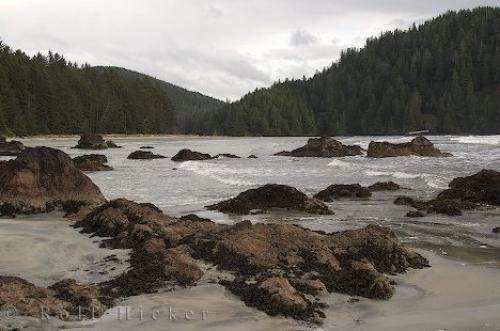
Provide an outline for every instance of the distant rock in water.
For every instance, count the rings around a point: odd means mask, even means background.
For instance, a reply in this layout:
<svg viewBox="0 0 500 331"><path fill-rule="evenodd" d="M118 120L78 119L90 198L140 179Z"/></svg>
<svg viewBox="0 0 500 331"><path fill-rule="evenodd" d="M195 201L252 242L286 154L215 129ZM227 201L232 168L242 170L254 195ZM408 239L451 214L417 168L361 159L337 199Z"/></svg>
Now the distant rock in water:
<svg viewBox="0 0 500 331"><path fill-rule="evenodd" d="M37 147L24 150L15 160L11 160L1 165L0 178L0 214L5 215L13 215L19 213L34 213L47 212L57 208L72 211L82 206L96 206L106 201L99 189L87 176L77 169L70 157L62 151L46 147Z"/></svg>
<svg viewBox="0 0 500 331"><path fill-rule="evenodd" d="M228 153L221 153L223 154L218 154L212 157L213 159L222 158L228 158L239 159L240 157L236 155Z"/></svg>
<svg viewBox="0 0 500 331"><path fill-rule="evenodd" d="M500 233L500 227L497 227L493 229L492 232L495 233Z"/></svg>
<svg viewBox="0 0 500 331"><path fill-rule="evenodd" d="M389 182L378 182L368 187L361 186L360 184L334 184L319 192L313 197L326 202L331 202L336 199L347 198L367 198L371 197L372 193L370 192L379 191L392 191L399 190L401 187L397 184L391 181Z"/></svg>
<svg viewBox="0 0 500 331"><path fill-rule="evenodd" d="M374 191L394 191L402 189L400 188L402 187L398 184L394 182L390 181L386 182L378 182L367 187L368 190L373 192Z"/></svg>
<svg viewBox="0 0 500 331"><path fill-rule="evenodd" d="M408 156L412 155L430 157L449 157L453 154L442 152L438 149L426 138L422 136L418 136L409 142L405 143L395 144L387 142L378 142L372 141L369 145L367 155L366 157L377 158L404 156Z"/></svg>
<svg viewBox="0 0 500 331"><path fill-rule="evenodd" d="M118 146L117 144L110 140L109 140L105 142L107 143L106 144L108 148L122 148L122 146Z"/></svg>
<svg viewBox="0 0 500 331"><path fill-rule="evenodd" d="M193 287L203 277L217 281L200 266L202 261L214 264L218 269L230 272L236 278L218 281L246 303L271 315L289 316L299 320L320 323L325 316L318 296L327 292L337 292L377 299L389 299L394 293L393 282L383 273L401 273L410 268L423 268L428 266L428 260L403 245L389 228L372 225L359 229L328 234L317 232L291 224L279 223L270 224L262 223L253 225L250 221L243 221L232 225L220 224L191 215L178 219L164 214L155 207L148 204L139 204L123 199L118 199L102 205L76 223L75 227L82 227L84 232L107 238L106 245L112 248L132 248L129 271L112 280L98 284L99 293L110 301L129 296L155 292L167 283Z"/></svg>
<svg viewBox="0 0 500 331"><path fill-rule="evenodd" d="M348 185L340 184L334 184L314 195L314 198L327 202L331 202L335 199L346 198L367 198L372 196L371 192L366 188L358 184L346 184Z"/></svg>
<svg viewBox="0 0 500 331"><path fill-rule="evenodd" d="M240 193L237 197L212 205L205 207L211 210L217 210L226 213L231 213L243 215L250 214L252 210L256 210L265 211L274 208L281 208L289 210L303 211L308 213L328 215L333 213L324 203L316 199L307 197L306 195L295 188L286 185L270 184L255 189L251 189Z"/></svg>
<svg viewBox="0 0 500 331"><path fill-rule="evenodd" d="M2 136L0 136L0 156L16 156L20 154L25 148L24 144L22 142L14 140L10 141L7 141L6 137Z"/></svg>
<svg viewBox="0 0 500 331"><path fill-rule="evenodd" d="M78 142L78 144L73 148L84 149L92 149L97 150L102 149L106 149L108 148L108 144L106 143L101 135L90 133L86 133L82 135L81 136L81 137Z"/></svg>
<svg viewBox="0 0 500 331"><path fill-rule="evenodd" d="M176 162L193 161L205 160L212 159L211 155L209 154L192 151L189 149L181 149L176 155L171 158L171 160Z"/></svg>
<svg viewBox="0 0 500 331"><path fill-rule="evenodd" d="M462 210L473 209L477 207L481 204L492 205L500 205L500 173L494 170L483 170L473 175L456 178L449 183L450 188L443 191L434 199L427 201L422 201L416 200L410 197L399 197L395 200L395 204L412 206L418 210L424 211L428 213L434 213L445 214L451 216L458 216L462 215Z"/></svg>
<svg viewBox="0 0 500 331"><path fill-rule="evenodd" d="M305 157L320 157L325 158L338 157L353 156L362 155L362 147L355 145L345 145L339 141L328 137L323 137L319 138L313 138L309 139L306 145L304 146L289 152L287 151L280 152L275 154L275 156L282 156Z"/></svg>
<svg viewBox="0 0 500 331"><path fill-rule="evenodd" d="M155 154L149 151L134 151L126 158L130 159L139 160L158 159L163 159L167 157L161 155Z"/></svg>
<svg viewBox="0 0 500 331"><path fill-rule="evenodd" d="M257 159L258 157L257 156L252 154L253 155L249 155L248 158L249 159Z"/></svg>
<svg viewBox="0 0 500 331"><path fill-rule="evenodd" d="M94 172L95 171L109 171L114 169L111 166L107 165L108 161L107 157L105 155L97 154L92 154L88 155L84 155L73 158L73 161L78 169L82 171Z"/></svg>
<svg viewBox="0 0 500 331"><path fill-rule="evenodd" d="M154 149L154 147L152 146L141 146L140 149Z"/></svg>

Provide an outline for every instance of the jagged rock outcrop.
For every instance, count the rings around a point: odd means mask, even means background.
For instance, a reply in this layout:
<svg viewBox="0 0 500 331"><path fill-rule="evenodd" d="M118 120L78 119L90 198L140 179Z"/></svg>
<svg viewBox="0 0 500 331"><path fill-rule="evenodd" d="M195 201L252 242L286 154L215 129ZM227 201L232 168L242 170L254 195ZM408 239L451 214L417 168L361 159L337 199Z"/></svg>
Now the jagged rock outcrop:
<svg viewBox="0 0 500 331"><path fill-rule="evenodd" d="M307 197L306 195L295 188L286 185L270 184L266 185L255 189L251 189L241 193L237 197L212 205L206 207L211 210L217 210L226 213L231 213L243 215L248 214L253 210L264 211L274 208L281 208L289 210L303 211L314 214L334 214L324 203L316 199Z"/></svg>
<svg viewBox="0 0 500 331"><path fill-rule="evenodd" d="M82 285L73 280L63 280L47 288L38 287L18 277L0 276L0 311L6 312L11 311L17 315L31 316L38 318L48 316L85 316L89 318L100 317L108 307L101 301L98 287L94 285Z"/></svg>
<svg viewBox="0 0 500 331"><path fill-rule="evenodd" d="M253 224L249 221L244 221L231 226L217 223L191 215L178 219L165 215L152 204L138 204L121 198L100 206L75 225L94 235L110 237L103 242L109 247L132 248L131 269L117 278L99 285L100 293L111 300L126 296L154 292L167 283L189 286L195 285L204 273L196 261L201 260L215 265L222 270L230 271L236 278L219 281L246 303L273 315L282 315L317 323L322 321L324 305L318 302L318 295L333 291L379 299L389 299L394 292L393 283L384 273L399 273L411 268L425 268L429 262L417 253L403 246L390 229L374 225L370 225L362 229L345 231L329 234L308 230L292 224L279 223Z"/></svg>
<svg viewBox="0 0 500 331"><path fill-rule="evenodd" d="M437 148L426 138L422 136L418 136L409 142L405 143L395 144L387 142L376 142L374 141L370 142L367 153L367 157L378 158L391 157L404 156L417 155L415 156L438 157L446 157L453 156L449 153L443 153Z"/></svg>
<svg viewBox="0 0 500 331"><path fill-rule="evenodd" d="M92 154L88 155L84 155L73 158L73 161L78 169L82 171L92 172L99 171L109 171L114 169L111 166L107 165L108 161L107 157L105 155L97 154Z"/></svg>
<svg viewBox="0 0 500 331"><path fill-rule="evenodd" d="M167 157L157 154L155 154L149 151L145 151L139 150L140 151L135 151L130 154L127 158L127 159L142 160L159 159L163 159Z"/></svg>
<svg viewBox="0 0 500 331"><path fill-rule="evenodd" d="M473 175L456 178L449 183L450 188L443 191L434 199L427 201L422 201L414 199L410 197L398 197L394 203L401 205L409 205L420 211L425 215L425 213L434 213L445 214L451 216L458 216L462 215L462 210L474 209L481 204L494 205L500 205L500 173L494 170L483 170Z"/></svg>
<svg viewBox="0 0 500 331"><path fill-rule="evenodd" d="M37 147L24 150L15 160L11 160L1 165L0 178L0 215L13 215L19 213L33 213L46 212L58 208L71 211L81 206L94 206L104 203L105 199L97 186L84 174L76 168L71 158L61 150L45 147Z"/></svg>
<svg viewBox="0 0 500 331"><path fill-rule="evenodd" d="M77 144L74 148L83 149L91 149L95 150L106 149L108 148L108 144L106 143L101 135L90 133L84 133L86 134L82 134Z"/></svg>
<svg viewBox="0 0 500 331"><path fill-rule="evenodd" d="M358 184L334 184L321 191L314 195L314 198L327 202L331 202L336 199L345 198L367 198L372 196L371 192L366 188Z"/></svg>
<svg viewBox="0 0 500 331"><path fill-rule="evenodd" d="M20 154L25 148L24 144L22 142L14 140L10 141L7 141L6 137L2 136L0 136L0 156L16 156Z"/></svg>
<svg viewBox="0 0 500 331"><path fill-rule="evenodd" d="M345 145L339 141L328 137L323 137L319 138L313 138L309 139L306 145L304 146L289 152L285 151L274 154L277 156L310 157L321 157L325 158L338 157L353 156L362 155L362 147L355 145Z"/></svg>

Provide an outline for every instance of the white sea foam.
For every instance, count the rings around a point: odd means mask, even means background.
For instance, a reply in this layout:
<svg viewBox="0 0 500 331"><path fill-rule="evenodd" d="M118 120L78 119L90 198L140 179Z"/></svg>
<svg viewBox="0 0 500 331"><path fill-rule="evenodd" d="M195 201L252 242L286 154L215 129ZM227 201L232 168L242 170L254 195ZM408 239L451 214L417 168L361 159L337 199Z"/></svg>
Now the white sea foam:
<svg viewBox="0 0 500 331"><path fill-rule="evenodd" d="M348 162L344 161L343 161L339 159L334 159L327 165L330 166L335 167L348 168L353 166L354 165Z"/></svg>
<svg viewBox="0 0 500 331"><path fill-rule="evenodd" d="M478 144L495 145L500 144L500 135L496 135L492 136L475 136L455 137L450 140L465 144Z"/></svg>
<svg viewBox="0 0 500 331"><path fill-rule="evenodd" d="M366 169L365 174L369 176L390 176L401 179L412 179L417 178L421 176L420 174L413 174L402 172L394 171L396 172L383 171L379 171L367 170Z"/></svg>
<svg viewBox="0 0 500 331"><path fill-rule="evenodd" d="M245 169L237 168L239 169L230 168L224 165L217 163L204 162L196 161L188 161L183 163L179 166L179 170L180 169L193 172L198 175L208 177L217 181L224 184L234 186L249 186L254 185L254 183L240 179L239 176L246 174L255 174L251 169Z"/></svg>

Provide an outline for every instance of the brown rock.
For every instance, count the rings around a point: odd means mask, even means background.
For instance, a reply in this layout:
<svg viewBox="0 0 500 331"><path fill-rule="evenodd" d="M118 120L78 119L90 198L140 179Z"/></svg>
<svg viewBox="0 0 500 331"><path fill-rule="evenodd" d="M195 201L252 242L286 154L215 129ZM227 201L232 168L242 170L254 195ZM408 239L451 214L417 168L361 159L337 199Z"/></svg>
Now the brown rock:
<svg viewBox="0 0 500 331"><path fill-rule="evenodd" d="M132 152L127 158L128 159L142 160L157 159L163 159L167 157L161 155L155 154L149 151L134 151L136 152Z"/></svg>
<svg viewBox="0 0 500 331"><path fill-rule="evenodd" d="M358 184L342 185L338 184L334 184L314 195L314 198L324 201L331 202L336 199L345 198L367 198L372 196L371 192L366 188Z"/></svg>
<svg viewBox="0 0 500 331"><path fill-rule="evenodd" d="M30 316L39 318L47 315L54 316L82 315L90 318L101 316L107 308L99 299L99 291L96 286L90 285L79 285L73 280L65 280L55 284L47 288L38 287L18 277L12 277L0 276L0 310L4 311L13 310L19 315Z"/></svg>
<svg viewBox="0 0 500 331"><path fill-rule="evenodd" d="M214 158L212 159L224 158L228 158L239 159L240 157L236 155L228 153L221 153L223 154L218 154L211 158Z"/></svg>
<svg viewBox="0 0 500 331"><path fill-rule="evenodd" d="M24 149L25 151L25 147L22 142L13 140L9 142L7 142L5 137L1 137L4 138L0 140L0 156L16 156L20 154Z"/></svg>
<svg viewBox="0 0 500 331"><path fill-rule="evenodd" d="M345 145L338 141L328 137L323 137L319 138L313 138L309 139L306 145L290 152L283 151L274 155L279 156L309 157L324 157L322 158L338 157L353 156L362 155L362 151L361 147L355 145L349 146L350 145Z"/></svg>
<svg viewBox="0 0 500 331"><path fill-rule="evenodd" d="M69 212L77 209L81 206L96 206L106 201L99 189L88 177L75 167L73 161L63 152L55 149L44 147L28 148L15 159L4 164L0 173L0 210L2 214L46 212L56 208L62 208Z"/></svg>
<svg viewBox="0 0 500 331"><path fill-rule="evenodd" d="M409 211L406 216L412 218L416 218L425 217L426 215L426 213L420 210L416 210L414 211Z"/></svg>
<svg viewBox="0 0 500 331"><path fill-rule="evenodd" d="M315 214L333 214L333 212L323 203L316 199L310 198L295 188L286 185L270 184L255 189L251 189L241 193L237 197L212 205L205 207L211 210L217 210L226 213L231 213L244 215L249 213L253 210L268 210L274 208L281 208L289 210L293 210L302 211Z"/></svg>
<svg viewBox="0 0 500 331"><path fill-rule="evenodd" d="M73 158L73 161L78 169L82 171L94 172L95 171L109 171L114 169L105 163L109 162L105 155L97 154L91 154L89 155L84 155Z"/></svg>
<svg viewBox="0 0 500 331"><path fill-rule="evenodd" d="M395 144L387 142L370 142L367 154L368 157L377 158L389 157L406 156L414 155L432 157L447 157L452 156L451 154L442 152L433 145L429 140L422 136L419 136L407 143Z"/></svg>
<svg viewBox="0 0 500 331"><path fill-rule="evenodd" d="M373 192L374 191L394 191L402 189L400 188L402 187L398 184L394 182L390 181L386 182L378 182L367 187L368 190Z"/></svg>
<svg viewBox="0 0 500 331"><path fill-rule="evenodd" d="M171 158L172 161L179 162L189 161L191 160L195 161L212 159L212 158L209 154L192 151L188 149L183 149L176 154L176 155Z"/></svg>
<svg viewBox="0 0 500 331"><path fill-rule="evenodd" d="M500 233L500 227L496 227L491 231L494 233Z"/></svg>
<svg viewBox="0 0 500 331"><path fill-rule="evenodd" d="M101 135L90 133L86 133L82 135L77 144L74 148L83 149L106 149L109 147L108 146Z"/></svg>
<svg viewBox="0 0 500 331"><path fill-rule="evenodd" d="M463 177L458 177L451 181L449 185L450 189L443 191L438 195L438 199L449 199L494 205L500 205L500 172L493 170L483 170L471 176Z"/></svg>

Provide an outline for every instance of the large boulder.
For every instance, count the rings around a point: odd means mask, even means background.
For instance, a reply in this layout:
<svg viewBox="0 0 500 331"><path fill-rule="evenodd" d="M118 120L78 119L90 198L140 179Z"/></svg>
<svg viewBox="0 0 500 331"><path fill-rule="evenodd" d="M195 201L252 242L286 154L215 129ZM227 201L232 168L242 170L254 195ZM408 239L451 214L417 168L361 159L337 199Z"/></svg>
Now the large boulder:
<svg viewBox="0 0 500 331"><path fill-rule="evenodd" d="M373 192L376 191L394 191L402 189L400 188L402 187L398 184L394 182L390 181L386 182L377 182L367 187L368 190Z"/></svg>
<svg viewBox="0 0 500 331"><path fill-rule="evenodd" d="M208 209L222 211L220 212L239 214L243 215L248 214L253 210L265 211L274 208L281 208L289 210L303 211L314 214L322 214L326 215L334 213L323 203L316 199L307 197L306 195L295 188L286 185L270 184L255 189L251 189L243 192L236 197L213 205L207 206Z"/></svg>
<svg viewBox="0 0 500 331"><path fill-rule="evenodd" d="M94 172L95 171L109 171L114 169L111 166L107 165L108 160L106 156L101 154L91 154L89 155L84 155L73 158L73 161L78 169L82 171Z"/></svg>
<svg viewBox="0 0 500 331"><path fill-rule="evenodd" d="M138 150L133 152L127 157L129 159L142 160L159 159L163 159L167 157L157 154L155 154L149 151Z"/></svg>
<svg viewBox="0 0 500 331"><path fill-rule="evenodd" d="M96 206L106 201L104 197L97 186L84 174L76 168L71 158L61 150L45 147L36 147L24 150L15 160L11 160L1 166L0 177L0 213L8 215L19 213L29 213L46 212L56 208L60 208L70 211L81 206Z"/></svg>
<svg viewBox="0 0 500 331"><path fill-rule="evenodd" d="M108 148L108 144L106 143L101 135L92 133L84 133L86 134L82 134L77 144L74 148L83 149L92 149L97 150L102 149L106 149Z"/></svg>
<svg viewBox="0 0 500 331"><path fill-rule="evenodd" d="M323 137L319 138L313 138L309 139L306 145L304 146L289 152L285 151L274 154L277 156L312 157L321 157L325 158L338 157L353 156L362 155L362 148L356 145L345 145L339 141L328 137Z"/></svg>
<svg viewBox="0 0 500 331"><path fill-rule="evenodd" d="M210 154L202 153L190 150L191 149L181 149L176 155L171 158L171 160L176 162L193 161L208 160L213 158Z"/></svg>
<svg viewBox="0 0 500 331"><path fill-rule="evenodd" d="M373 298L386 299L392 295L394 290L392 283L383 273L403 273L409 268L422 268L428 266L427 260L402 244L390 229L374 225L360 229L327 234L284 223L255 224L245 221L232 225L220 224L192 215L177 219L164 214L155 205L135 203L121 198L100 206L75 224L86 232L107 238L103 244L115 248L132 248L129 270L115 279L98 285L100 293L111 300L132 295L155 292L167 283L192 287L204 274L200 260L210 263L234 276L220 282L248 304L273 315L282 315L318 323L324 315L318 296L326 292L334 291ZM207 279L218 281L206 273Z"/></svg>
<svg viewBox="0 0 500 331"><path fill-rule="evenodd" d="M22 142L13 140L11 141L7 141L5 137L1 136L0 139L0 156L16 156L20 154L25 148L25 147Z"/></svg>
<svg viewBox="0 0 500 331"><path fill-rule="evenodd" d="M422 136L418 136L409 142L405 143L395 144L387 142L376 142L374 141L370 142L368 149L367 156L374 158L394 157L401 156L408 156L412 155L430 157L447 157L452 156L451 154L442 152L437 148L426 138Z"/></svg>
<svg viewBox="0 0 500 331"><path fill-rule="evenodd" d="M371 192L366 188L358 184L334 184L314 195L314 198L327 202L331 202L336 199L345 198L367 198L372 196Z"/></svg>

